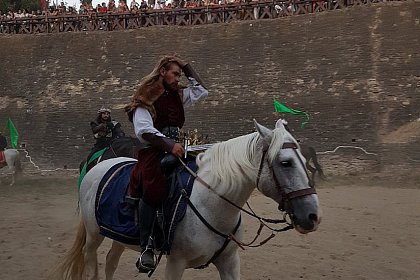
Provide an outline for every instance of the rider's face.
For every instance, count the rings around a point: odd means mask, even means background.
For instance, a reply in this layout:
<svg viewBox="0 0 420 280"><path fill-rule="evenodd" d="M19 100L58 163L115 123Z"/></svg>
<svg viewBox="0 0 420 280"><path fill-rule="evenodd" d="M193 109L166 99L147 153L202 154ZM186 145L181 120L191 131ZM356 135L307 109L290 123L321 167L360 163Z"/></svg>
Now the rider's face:
<svg viewBox="0 0 420 280"><path fill-rule="evenodd" d="M175 63L171 63L168 69L162 68L160 73L163 78L163 84L165 88L170 90L174 90L178 89L178 84L181 78L181 73L182 73L181 69L179 65Z"/></svg>
<svg viewBox="0 0 420 280"><path fill-rule="evenodd" d="M110 120L110 113L108 112L102 112L101 115L101 119L105 122Z"/></svg>

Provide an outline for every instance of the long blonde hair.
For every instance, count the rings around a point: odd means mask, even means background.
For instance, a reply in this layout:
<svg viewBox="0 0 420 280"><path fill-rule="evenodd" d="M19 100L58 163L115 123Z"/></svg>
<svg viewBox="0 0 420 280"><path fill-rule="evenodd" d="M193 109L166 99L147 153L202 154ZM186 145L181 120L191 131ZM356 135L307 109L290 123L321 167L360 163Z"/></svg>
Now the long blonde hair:
<svg viewBox="0 0 420 280"><path fill-rule="evenodd" d="M160 58L158 62L155 66L152 72L142 78L138 86L136 91L132 97L131 102L125 106L124 110L128 115L130 121L132 122L134 110L140 106L146 108L151 114L153 118L155 115L155 111L153 106L153 102L157 100L163 92L157 90L159 86L156 82L159 80L160 75L160 71L163 67L166 70L170 69L171 65L175 63L181 67L175 59L174 56L165 56Z"/></svg>

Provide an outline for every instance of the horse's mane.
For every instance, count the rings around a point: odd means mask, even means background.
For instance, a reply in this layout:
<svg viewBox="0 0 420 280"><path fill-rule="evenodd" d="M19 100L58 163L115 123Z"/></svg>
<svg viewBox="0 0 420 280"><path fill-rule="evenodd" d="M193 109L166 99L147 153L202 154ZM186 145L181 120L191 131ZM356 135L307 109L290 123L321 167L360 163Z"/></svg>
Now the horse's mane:
<svg viewBox="0 0 420 280"><path fill-rule="evenodd" d="M200 169L205 164L210 164L211 175L208 179L208 183L215 188L219 187L221 181L227 188L227 192L233 191L236 186L245 184L248 180L256 181L257 173L261 158L255 156L259 145L262 149L261 142L261 138L258 132L241 136L216 144L197 158L197 163ZM268 159L271 163L282 147L287 131L282 127L273 130L272 139L271 143L267 152Z"/></svg>

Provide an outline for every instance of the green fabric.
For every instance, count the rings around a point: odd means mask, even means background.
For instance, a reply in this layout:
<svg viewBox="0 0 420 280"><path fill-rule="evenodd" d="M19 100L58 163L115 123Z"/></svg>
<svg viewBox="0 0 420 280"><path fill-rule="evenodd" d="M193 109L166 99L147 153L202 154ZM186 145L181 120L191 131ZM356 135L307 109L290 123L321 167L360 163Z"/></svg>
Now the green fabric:
<svg viewBox="0 0 420 280"><path fill-rule="evenodd" d="M80 186L83 179L86 174L86 170L88 165L92 163L92 162L96 160L104 154L107 149L108 151L108 147L107 147L93 154L91 158L90 158L88 162L85 162L85 163L81 171L78 181L78 190L80 190Z"/></svg>
<svg viewBox="0 0 420 280"><path fill-rule="evenodd" d="M309 120L309 116L306 112L289 108L275 99L273 97L275 112L282 113L288 113L296 115L305 115L307 120L301 123L301 127L303 127Z"/></svg>
<svg viewBox="0 0 420 280"><path fill-rule="evenodd" d="M7 122L7 129L8 129L10 134L11 146L13 149L17 149L18 147L18 142L19 136L18 132L11 119L10 117Z"/></svg>

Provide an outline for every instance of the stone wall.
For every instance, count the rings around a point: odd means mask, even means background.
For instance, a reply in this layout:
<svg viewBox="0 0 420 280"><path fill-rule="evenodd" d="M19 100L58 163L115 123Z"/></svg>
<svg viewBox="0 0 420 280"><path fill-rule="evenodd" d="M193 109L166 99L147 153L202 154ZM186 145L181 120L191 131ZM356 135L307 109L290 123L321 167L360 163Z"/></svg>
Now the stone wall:
<svg viewBox="0 0 420 280"><path fill-rule="evenodd" d="M186 129L197 128L214 142L253 132L253 118L270 128L274 126L272 97L293 108L307 111L312 118L304 128L300 128L302 117L290 115L286 116L297 138L317 148L322 163L330 173L352 173L413 168L420 164L420 88L420 4L415 1L376 4L317 14L269 20L187 27L164 26L119 32L103 32L0 36L0 123L5 124L8 117L12 118L20 133L20 142L25 144L34 162L45 168L75 168L87 154L93 142L89 122L96 117L96 110L103 105L111 107L113 117L123 123L125 131L133 134L122 108L129 100L140 78L151 71L159 56L175 52L184 57L198 70L210 91L210 96L204 101L187 110ZM352 146L360 148L349 148L340 146Z"/></svg>

